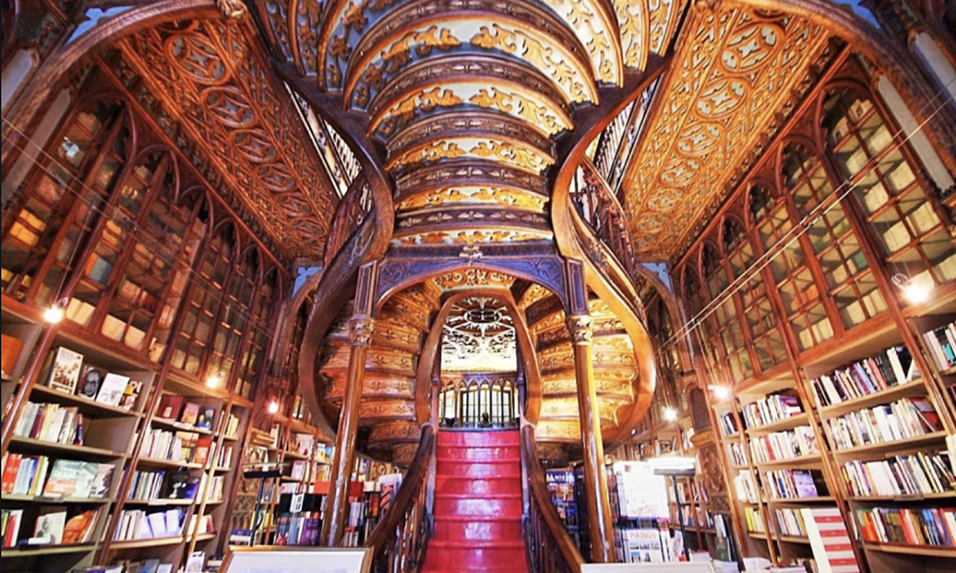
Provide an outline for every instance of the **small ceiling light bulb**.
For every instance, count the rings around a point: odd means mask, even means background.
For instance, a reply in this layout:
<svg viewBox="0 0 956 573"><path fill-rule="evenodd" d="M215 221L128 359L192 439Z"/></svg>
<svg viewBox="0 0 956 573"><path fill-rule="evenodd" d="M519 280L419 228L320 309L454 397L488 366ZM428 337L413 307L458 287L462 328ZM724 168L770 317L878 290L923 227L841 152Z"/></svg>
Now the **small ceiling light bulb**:
<svg viewBox="0 0 956 573"><path fill-rule="evenodd" d="M677 411L673 408L669 407L665 407L663 411L663 417L665 421L669 422L673 422L678 419L678 415Z"/></svg>
<svg viewBox="0 0 956 573"><path fill-rule="evenodd" d="M275 400L273 400L269 403L268 408L268 413L270 414L274 414L278 413L279 409L279 403Z"/></svg>
<svg viewBox="0 0 956 573"><path fill-rule="evenodd" d="M897 273L891 277L891 282L901 290L905 299L912 304L919 304L929 300L933 287L932 281L920 276L914 277L909 277L902 273Z"/></svg>
<svg viewBox="0 0 956 573"><path fill-rule="evenodd" d="M207 387L213 389L218 387L221 383L221 379L219 375L212 375L207 378L205 384Z"/></svg>
<svg viewBox="0 0 956 573"><path fill-rule="evenodd" d="M725 386L720 385L716 386L712 386L712 390L715 398L720 401L725 401L730 397L731 393L730 389Z"/></svg>
<svg viewBox="0 0 956 573"><path fill-rule="evenodd" d="M64 309L57 304L52 305L44 311L43 316L44 321L50 324L56 324L62 321L64 317Z"/></svg>

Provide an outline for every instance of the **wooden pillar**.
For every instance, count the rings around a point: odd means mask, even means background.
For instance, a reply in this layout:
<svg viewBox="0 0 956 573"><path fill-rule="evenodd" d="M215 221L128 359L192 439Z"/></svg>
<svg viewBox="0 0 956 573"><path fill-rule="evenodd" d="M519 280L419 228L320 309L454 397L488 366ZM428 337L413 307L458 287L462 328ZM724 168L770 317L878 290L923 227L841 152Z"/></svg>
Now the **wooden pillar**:
<svg viewBox="0 0 956 573"><path fill-rule="evenodd" d="M592 547L592 561L599 563L614 563L614 556L612 522L606 476L604 467L605 461L593 369L591 340L592 336L591 321L587 304L588 300L582 265L579 261L568 261L568 272L569 311L567 315L567 323L573 348L582 444L584 475L590 539Z"/></svg>
<svg viewBox="0 0 956 573"><path fill-rule="evenodd" d="M320 545L331 547L337 546L342 542L346 515L349 505L349 488L355 457L355 442L359 420L359 407L361 402L366 360L374 326L372 312L376 265L373 261L360 268L352 317L349 322L350 332L350 345L349 362L344 399L337 432L330 479L330 490L321 532Z"/></svg>

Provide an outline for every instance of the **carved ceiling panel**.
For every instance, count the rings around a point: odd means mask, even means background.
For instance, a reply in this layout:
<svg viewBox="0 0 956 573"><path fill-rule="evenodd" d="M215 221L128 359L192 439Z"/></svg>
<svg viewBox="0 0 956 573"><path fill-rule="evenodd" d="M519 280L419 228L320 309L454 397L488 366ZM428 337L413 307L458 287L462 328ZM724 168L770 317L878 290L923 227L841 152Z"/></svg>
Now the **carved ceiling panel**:
<svg viewBox="0 0 956 573"><path fill-rule="evenodd" d="M149 85L154 96L163 102L164 111L181 123L185 131L218 168L231 189L219 191L236 194L252 211L275 242L287 249L286 257L321 257L331 220L319 214L334 212L338 197L324 171L319 158L296 114L294 104L285 92L274 88L272 72L255 54L239 24L234 21L209 20L180 25L164 25L143 30L118 44L128 65Z"/></svg>
<svg viewBox="0 0 956 573"><path fill-rule="evenodd" d="M472 372L511 372L517 369L515 325L506 305L496 298L480 296L463 298L453 304L442 328L441 367L443 371Z"/></svg>
<svg viewBox="0 0 956 573"><path fill-rule="evenodd" d="M625 206L630 218L635 250L643 258L668 258L673 256L709 207L723 198L726 185L754 140L773 119L773 115L791 98L798 97L809 87L808 70L825 51L829 34L817 25L798 17L717 6L714 10L703 7L691 11L687 32L694 35L681 44L675 57L675 68L664 78L657 104L625 178Z"/></svg>

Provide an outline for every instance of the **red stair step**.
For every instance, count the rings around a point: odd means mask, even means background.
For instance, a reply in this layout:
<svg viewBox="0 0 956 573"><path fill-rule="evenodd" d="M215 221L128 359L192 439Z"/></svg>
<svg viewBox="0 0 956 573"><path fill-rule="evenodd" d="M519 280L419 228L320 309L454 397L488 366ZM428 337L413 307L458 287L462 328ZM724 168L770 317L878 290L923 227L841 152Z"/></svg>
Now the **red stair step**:
<svg viewBox="0 0 956 573"><path fill-rule="evenodd" d="M499 541L492 545L488 544L483 546L474 547L433 540L429 544L427 550L424 570L473 571L526 571L526 555L524 545L522 541L510 542Z"/></svg>
<svg viewBox="0 0 956 573"><path fill-rule="evenodd" d="M437 445L439 448L449 445L476 446L488 446L503 445L520 446L520 436L518 431L476 431L472 432L452 431L439 431Z"/></svg>
<svg viewBox="0 0 956 573"><path fill-rule="evenodd" d="M436 470L438 476L449 475L462 477L483 478L506 477L520 480L520 466L512 461L496 462L482 462L478 463L463 461L440 461L437 465Z"/></svg>
<svg viewBox="0 0 956 573"><path fill-rule="evenodd" d="M472 498L468 499L452 498L441 498L436 496L434 504L434 515L438 518L443 516L454 515L501 517L513 517L517 519L522 515L523 506L520 498L507 498L503 499L491 498Z"/></svg>
<svg viewBox="0 0 956 573"><path fill-rule="evenodd" d="M444 493L453 494L471 494L477 496L493 496L499 494L508 494L521 493L520 476L514 476L475 478L450 475L437 475L435 483L435 494L439 495Z"/></svg>
<svg viewBox="0 0 956 573"><path fill-rule="evenodd" d="M462 540L469 541L516 540L521 538L521 521L511 518L501 518L493 519L483 518L479 521L472 517L443 517L435 521L434 537L430 543L436 541Z"/></svg>
<svg viewBox="0 0 956 573"><path fill-rule="evenodd" d="M483 446L481 447L452 445L454 446L444 446L439 449L437 458L439 462L444 461L510 461L520 463L520 450L518 446Z"/></svg>

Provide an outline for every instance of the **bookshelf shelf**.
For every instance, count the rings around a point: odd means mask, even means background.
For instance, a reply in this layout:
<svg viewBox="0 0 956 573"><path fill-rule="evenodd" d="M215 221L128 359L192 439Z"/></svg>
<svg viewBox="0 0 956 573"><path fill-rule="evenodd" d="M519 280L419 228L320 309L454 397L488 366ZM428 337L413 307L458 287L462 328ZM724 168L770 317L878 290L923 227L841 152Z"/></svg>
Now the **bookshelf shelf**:
<svg viewBox="0 0 956 573"><path fill-rule="evenodd" d="M154 425L171 429L196 433L202 435L213 435L212 431L192 425L179 422L175 420L154 416L151 421Z"/></svg>
<svg viewBox="0 0 956 573"><path fill-rule="evenodd" d="M2 554L2 559L13 558L18 558L53 555L61 555L90 552L98 549L98 544L85 544L81 545L36 546L36 548L10 549L4 548Z"/></svg>
<svg viewBox="0 0 956 573"><path fill-rule="evenodd" d="M825 419L840 416L849 412L872 406L894 401L903 398L925 395L926 391L921 379L916 379L902 385L890 387L884 390L818 409L821 417Z"/></svg>
<svg viewBox="0 0 956 573"><path fill-rule="evenodd" d="M884 503L888 502L903 503L914 503L926 500L926 501L948 499L956 499L956 491L949 491L951 492L934 493L906 496L851 496L847 498L850 501L865 503L873 502Z"/></svg>
<svg viewBox="0 0 956 573"><path fill-rule="evenodd" d="M956 559L956 547L924 546L920 546L896 544L863 543L868 550L873 550L883 552L910 555L915 555L933 557L939 557L952 559Z"/></svg>
<svg viewBox="0 0 956 573"><path fill-rule="evenodd" d="M792 466L800 466L810 464L816 464L822 462L822 457L819 453L814 455L798 456L798 457L779 460L763 463L754 464L759 468L776 468Z"/></svg>
<svg viewBox="0 0 956 573"><path fill-rule="evenodd" d="M125 505L163 506L187 506L192 505L197 501L193 499L171 499L162 498L158 499L129 499L125 501Z"/></svg>
<svg viewBox="0 0 956 573"><path fill-rule="evenodd" d="M44 385L35 385L32 390L32 395L45 402L49 402L72 406L76 406L80 412L86 415L101 416L111 416L142 417L139 412L109 405L78 395L67 394Z"/></svg>
<svg viewBox="0 0 956 573"><path fill-rule="evenodd" d="M790 536L777 536L773 538L781 542L788 543L804 545L810 545L810 541L808 537Z"/></svg>
<svg viewBox="0 0 956 573"><path fill-rule="evenodd" d="M198 534L195 539L198 542L202 542L211 540L216 538L217 533L204 533L202 534Z"/></svg>
<svg viewBox="0 0 956 573"><path fill-rule="evenodd" d="M86 446L79 446L42 441L37 439L18 437L11 438L10 444L20 450L45 454L66 454L66 457L75 457L82 456L94 458L102 460L109 459L129 458L128 454L111 450Z"/></svg>
<svg viewBox="0 0 956 573"><path fill-rule="evenodd" d="M906 448L910 448L920 446L937 442L944 441L947 435L946 431L941 431L906 439L873 444L846 449L834 449L832 452L835 457L840 457L853 456L861 454L875 454L898 451Z"/></svg>
<svg viewBox="0 0 956 573"><path fill-rule="evenodd" d="M173 537L169 537L149 539L143 539L127 541L114 541L109 549L113 551L118 551L175 545L181 543L185 540L183 536L177 536Z"/></svg>
<svg viewBox="0 0 956 573"><path fill-rule="evenodd" d="M179 461L168 460L146 457L140 457L137 461L138 465L156 467L176 468L199 469L204 468L201 464Z"/></svg>
<svg viewBox="0 0 956 573"><path fill-rule="evenodd" d="M29 503L52 504L60 505L61 504L71 504L102 505L110 502L110 498L81 498L61 497L21 495L3 494L2 499L3 503Z"/></svg>
<svg viewBox="0 0 956 573"><path fill-rule="evenodd" d="M835 503L836 498L832 496L820 496L816 497L805 497L789 499L773 498L767 500L767 504L790 505L815 504L824 503Z"/></svg>
<svg viewBox="0 0 956 573"><path fill-rule="evenodd" d="M809 419L808 415L805 411L804 413L795 415L750 429L746 430L746 434L753 437L765 435L769 433L792 429L804 425L808 424Z"/></svg>

